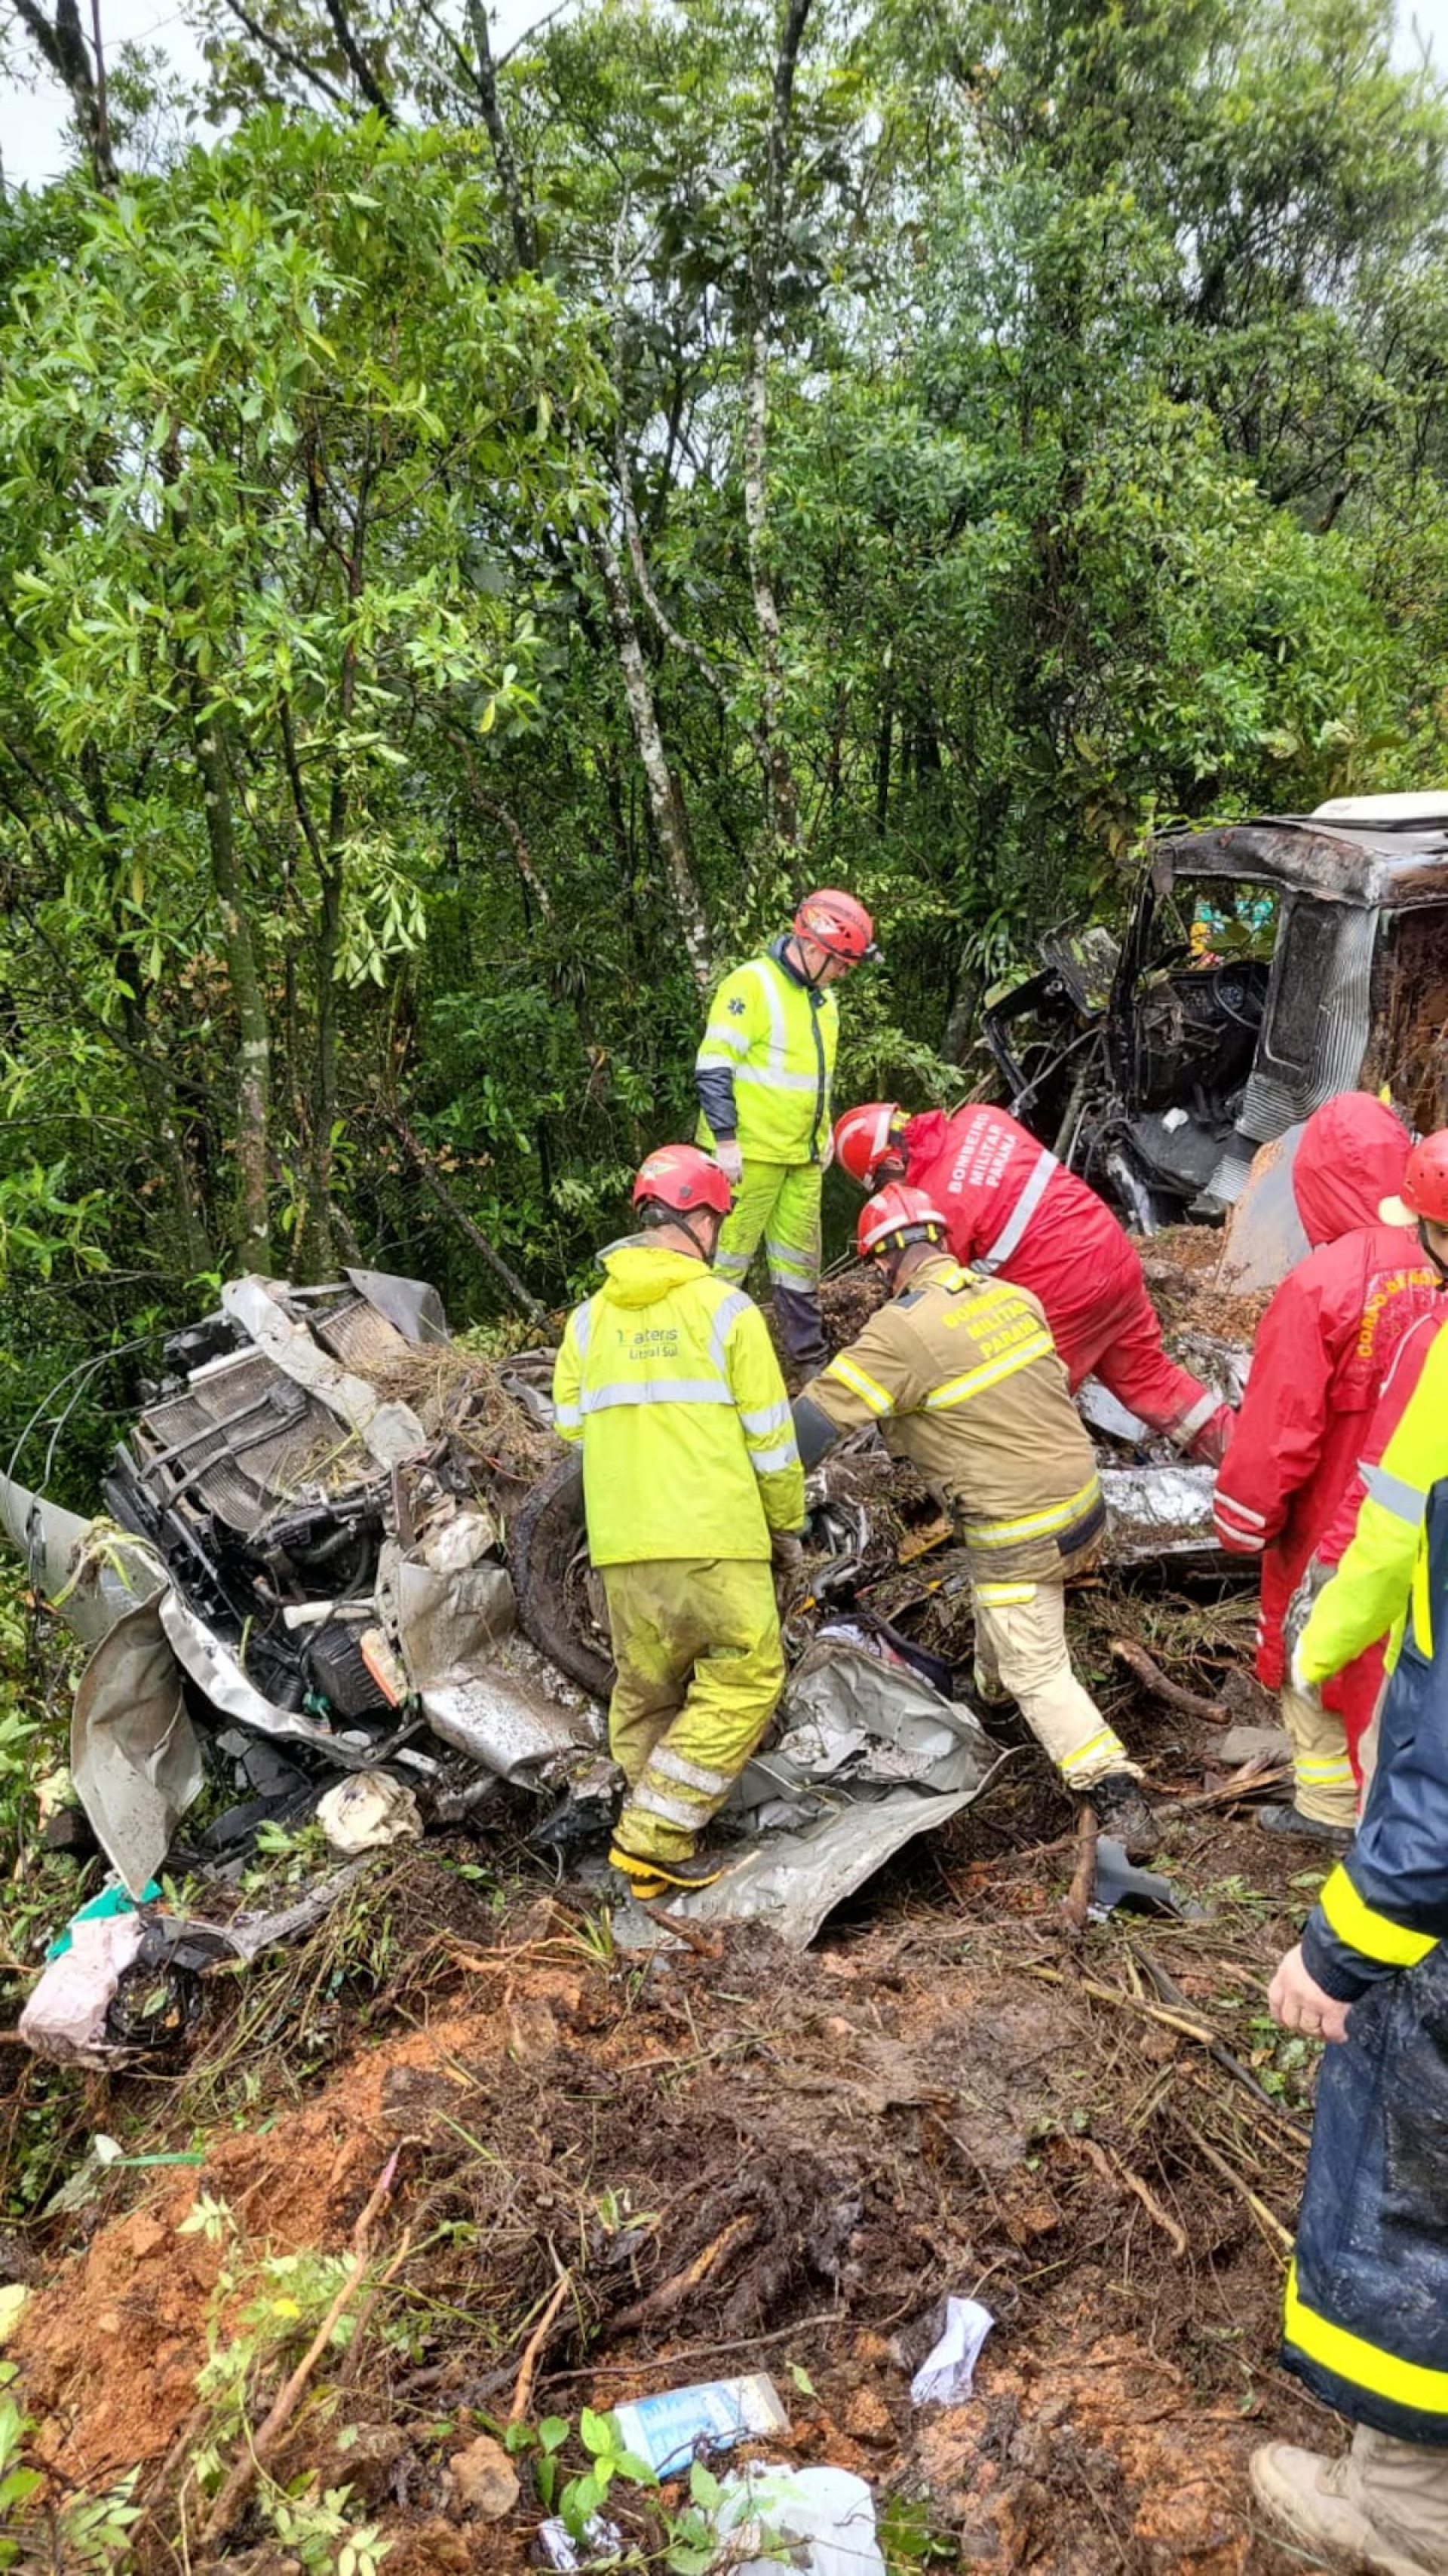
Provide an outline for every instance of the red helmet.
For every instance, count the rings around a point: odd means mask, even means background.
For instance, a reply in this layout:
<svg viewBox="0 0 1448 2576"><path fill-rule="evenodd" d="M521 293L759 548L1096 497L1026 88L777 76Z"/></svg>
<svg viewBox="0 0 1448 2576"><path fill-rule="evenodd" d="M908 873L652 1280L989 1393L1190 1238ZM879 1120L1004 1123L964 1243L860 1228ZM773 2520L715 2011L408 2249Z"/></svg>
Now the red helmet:
<svg viewBox="0 0 1448 2576"><path fill-rule="evenodd" d="M947 1220L925 1191L899 1183L890 1183L868 1201L861 1213L857 1230L857 1249L862 1260L887 1245L901 1245L936 1234L943 1240L947 1231Z"/></svg>
<svg viewBox="0 0 1448 2576"><path fill-rule="evenodd" d="M794 915L793 928L796 935L808 939L830 956L853 965L880 955L874 941L872 916L854 896L836 889L819 889L807 895Z"/></svg>
<svg viewBox="0 0 1448 2576"><path fill-rule="evenodd" d="M638 1172L631 1195L635 1206L651 1200L683 1213L707 1206L727 1217L733 1204L733 1193L727 1177L714 1160L699 1149L688 1145L669 1145L652 1152Z"/></svg>
<svg viewBox="0 0 1448 2576"><path fill-rule="evenodd" d="M1412 1217L1448 1226L1448 1128L1426 1135L1412 1148L1407 1161L1400 1193L1402 1204Z"/></svg>
<svg viewBox="0 0 1448 2576"><path fill-rule="evenodd" d="M890 1147L892 1123L902 1114L896 1102L874 1102L861 1105L844 1113L833 1126L834 1158L851 1179L867 1191L871 1189L876 1168Z"/></svg>

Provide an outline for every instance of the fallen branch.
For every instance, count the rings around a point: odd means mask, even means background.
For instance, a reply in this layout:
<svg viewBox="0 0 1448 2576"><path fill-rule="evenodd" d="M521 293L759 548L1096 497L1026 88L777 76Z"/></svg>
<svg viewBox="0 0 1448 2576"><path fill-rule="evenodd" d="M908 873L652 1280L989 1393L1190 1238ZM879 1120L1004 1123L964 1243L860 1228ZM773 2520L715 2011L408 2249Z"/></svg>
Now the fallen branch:
<svg viewBox="0 0 1448 2576"><path fill-rule="evenodd" d="M509 2409L508 2422L515 2423L525 2420L531 2397L539 2360L551 2328L572 2286L572 2276L566 2269L562 2271L540 2319L524 2350Z"/></svg>
<svg viewBox="0 0 1448 2576"><path fill-rule="evenodd" d="M1146 1649L1134 1640L1114 1636L1109 1642L1109 1650L1113 1657L1131 1669L1153 1695L1180 1712L1218 1724L1227 1724L1230 1713L1220 1705L1182 1687L1167 1676Z"/></svg>
<svg viewBox="0 0 1448 2576"><path fill-rule="evenodd" d="M1160 1802L1157 1813L1163 1819L1229 1805L1268 1789L1283 1786L1293 1778L1292 1764L1274 1765L1258 1756L1246 1763L1228 1779L1215 1788L1190 1794L1178 1800Z"/></svg>
<svg viewBox="0 0 1448 2576"><path fill-rule="evenodd" d="M411 2249L413 2232L410 2228L405 2230L395 2253L360 2309L345 2361L338 2380L340 2386L350 2386L355 2380L360 2359L362 2344L378 2302L401 2268Z"/></svg>
<svg viewBox="0 0 1448 2576"><path fill-rule="evenodd" d="M672 2313L729 2255L751 2240L758 2231L759 2220L756 2212L745 2212L734 2218L686 2269L680 2272L609 2321L611 2334L628 2331Z"/></svg>
<svg viewBox="0 0 1448 2576"><path fill-rule="evenodd" d="M248 2450L235 2462L211 2511L202 2535L208 2545L222 2540L233 2525L253 2483L292 2418L310 2376L364 2278L370 2230L392 2187L401 2149L394 2149L353 2229L351 2270L331 2303L304 2356L280 2390Z"/></svg>
<svg viewBox="0 0 1448 2576"><path fill-rule="evenodd" d="M1243 2199L1275 2245L1283 2254L1290 2254L1295 2240L1291 2233L1219 2152L1193 2125L1183 2120L1182 2124L1187 2130L1197 2148L1220 2175Z"/></svg>
<svg viewBox="0 0 1448 2576"><path fill-rule="evenodd" d="M1076 1991L1145 2018L1203 2046L1219 2065L1247 2088L1258 2103L1270 2111L1301 2140L1302 2132L1211 2027L1091 1978L1074 1975L1036 1963L1028 1963L1021 1972L1048 1982L1071 1987Z"/></svg>
<svg viewBox="0 0 1448 2576"><path fill-rule="evenodd" d="M426 1189L476 1249L514 1303L536 1323L547 1323L546 1312L447 1186L435 1162L398 1108L384 1103L381 1114L413 1162Z"/></svg>
<svg viewBox="0 0 1448 2576"><path fill-rule="evenodd" d="M1068 1923L1077 1934L1085 1932L1090 1907L1095 1896L1099 1826L1096 1811L1087 1798L1079 1810L1076 1823L1077 1861L1063 1910Z"/></svg>
<svg viewBox="0 0 1448 2576"><path fill-rule="evenodd" d="M1104 2180L1122 2184L1137 2197L1153 2222L1170 2240L1179 2259L1184 2259L1189 2251L1189 2241L1185 2231L1164 2209L1142 2177L1118 2158L1110 2155L1096 2142L1086 2137L1077 2137L1068 2142L1093 2164Z"/></svg>
<svg viewBox="0 0 1448 2576"><path fill-rule="evenodd" d="M723 1955L723 1944L719 1939L709 1936L691 1923L670 1913L660 1905L644 1902L640 1908L650 1919L684 1943L695 1955L718 1961Z"/></svg>

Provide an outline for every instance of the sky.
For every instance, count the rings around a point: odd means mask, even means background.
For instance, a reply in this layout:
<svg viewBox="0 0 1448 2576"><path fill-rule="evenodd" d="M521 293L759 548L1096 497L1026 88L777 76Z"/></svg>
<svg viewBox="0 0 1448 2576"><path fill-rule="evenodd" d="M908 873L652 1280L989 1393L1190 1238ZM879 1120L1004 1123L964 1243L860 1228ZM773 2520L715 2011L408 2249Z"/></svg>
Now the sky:
<svg viewBox="0 0 1448 2576"><path fill-rule="evenodd" d="M25 86L12 80L0 81L0 164L9 182L38 184L59 172L63 159L64 97L58 86L47 81ZM100 0L103 44L108 52L125 40L143 40L164 49L179 73L199 71L199 56L180 11L171 0ZM1448 0L1400 0L1398 55L1404 62L1414 59L1420 44L1428 45L1438 66L1448 72ZM546 12L547 0L494 0L490 11L500 51ZM82 20L89 25L89 6L82 5Z"/></svg>
<svg viewBox="0 0 1448 2576"><path fill-rule="evenodd" d="M0 165L9 184L39 184L58 174L64 163L64 128L68 104L59 84L46 80L26 84L0 78ZM107 56L124 41L142 41L165 51L176 72L188 77L201 74L201 56L175 0L100 0L102 43ZM489 11L496 51L501 52L547 13L550 0L491 0ZM89 35L92 0L81 0L81 20ZM26 51L25 40L17 33L13 42L17 55ZM1441 7L1448 25L1448 0L1434 0Z"/></svg>

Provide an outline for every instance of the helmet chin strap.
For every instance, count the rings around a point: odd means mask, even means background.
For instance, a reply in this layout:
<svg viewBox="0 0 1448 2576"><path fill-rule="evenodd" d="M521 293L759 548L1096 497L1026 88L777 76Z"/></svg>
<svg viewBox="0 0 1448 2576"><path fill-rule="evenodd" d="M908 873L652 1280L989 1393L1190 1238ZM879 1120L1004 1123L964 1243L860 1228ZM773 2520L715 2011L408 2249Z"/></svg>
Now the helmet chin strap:
<svg viewBox="0 0 1448 2576"><path fill-rule="evenodd" d="M673 1222L688 1235L698 1255L707 1267L712 1265L712 1249L706 1249L695 1232L693 1223L686 1214L680 1211L673 1214ZM714 1244L717 1248L717 1232Z"/></svg>
<svg viewBox="0 0 1448 2576"><path fill-rule="evenodd" d="M1441 1279L1448 1281L1448 1257L1439 1252L1430 1238L1428 1221L1420 1218L1416 1229L1420 1246L1439 1273Z"/></svg>

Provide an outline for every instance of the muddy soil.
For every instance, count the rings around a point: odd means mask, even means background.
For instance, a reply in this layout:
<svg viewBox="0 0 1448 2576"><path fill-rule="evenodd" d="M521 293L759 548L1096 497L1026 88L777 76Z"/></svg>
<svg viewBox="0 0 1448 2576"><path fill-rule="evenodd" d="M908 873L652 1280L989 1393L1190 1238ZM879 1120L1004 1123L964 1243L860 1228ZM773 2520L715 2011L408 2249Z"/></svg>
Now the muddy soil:
<svg viewBox="0 0 1448 2576"><path fill-rule="evenodd" d="M1202 1225L1183 1225L1167 1229L1139 1245L1147 1286L1166 1327L1168 1342L1177 1331L1194 1329L1250 1348L1272 1293L1269 1289L1234 1296L1216 1285L1227 1238L1223 1229Z"/></svg>
<svg viewBox="0 0 1448 2576"><path fill-rule="evenodd" d="M1259 2025L1262 1980L1311 1900L1300 1867L1245 1821L1189 1810L1170 1827L1162 1864L1207 1910L1198 1923L1114 1919L1077 1942L1062 1926L1070 1818L1042 1766L1026 1758L985 1808L899 1857L802 1958L747 1925L719 1934L717 1958L663 1943L648 1959L616 1951L596 1904L511 1879L472 1842L381 1857L374 1905L387 1920L386 1973L337 2031L330 2065L306 2091L284 2081L285 2033L252 2053L249 2094L217 2092L202 2168L111 2177L94 2209L33 2237L47 2272L11 2349L55 2491L95 2490L140 2467L139 2576L175 2567L178 2532L190 2531L190 2563L282 2576L253 2506L215 2549L197 2551L197 2454L215 2436L228 2461L239 2443L198 2374L247 2329L265 2257L343 2253L389 2155L400 2161L368 2253L394 2270L346 2354L328 2354L272 2466L279 2481L350 2482L393 2547L392 2576L532 2565L540 2510L528 2482L504 2522L467 2521L447 2462L489 2421L506 2419L524 2371L530 2420L733 2372L770 2369L788 2406L794 2456L852 2466L976 2565L1072 2576L1185 2569L1199 2576L1284 2576L1289 2563L1249 2523L1243 2463L1255 2440L1334 2433L1274 2368L1283 2227L1291 2223L1305 2136L1300 2074ZM914 2415L908 2389L946 2291L979 2294L997 2317L968 2405ZM1132 1726L1161 1786L1190 1794L1211 1772L1212 1730L1141 1703ZM168 2137L165 2089L92 2082L89 2122L156 2150ZM1237 2073L1151 2013L1153 1967L1173 1979L1184 2013L1227 2042ZM249 2409L253 2427L300 2353L282 2344L257 2361ZM181 2230L201 2191L229 2213L219 2239ZM172 2088L175 2146L196 2142L197 2092Z"/></svg>

